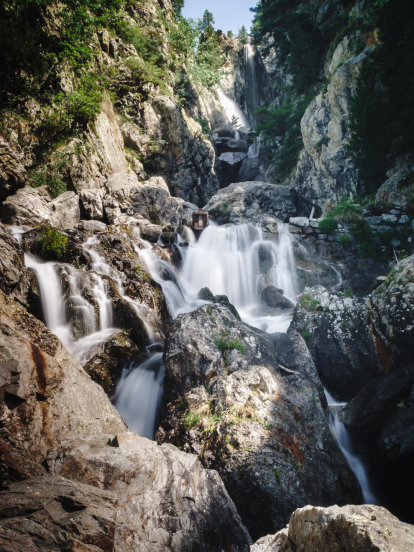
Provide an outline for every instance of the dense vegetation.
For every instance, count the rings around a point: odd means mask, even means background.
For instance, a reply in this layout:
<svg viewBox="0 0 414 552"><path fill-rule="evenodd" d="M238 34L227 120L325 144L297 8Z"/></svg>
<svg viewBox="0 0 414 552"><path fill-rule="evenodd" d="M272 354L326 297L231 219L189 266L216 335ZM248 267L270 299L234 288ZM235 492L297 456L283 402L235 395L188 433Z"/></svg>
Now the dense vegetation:
<svg viewBox="0 0 414 552"><path fill-rule="evenodd" d="M414 28L414 4L408 0L367 0L361 13L352 10L354 4L346 0L335 0L327 4L321 1L287 0L260 0L256 7L252 35L257 43L262 43L267 48L274 46L284 64L284 73L292 74L292 83L288 85L276 75L271 75L279 89L280 104L261 107L259 111L261 123L257 128L263 135L268 145L268 150L273 151L276 136L282 136L282 146L273 158L277 176L282 180L288 177L296 165L300 151L303 146L300 129L300 121L310 100L327 85L322 67L344 35L354 36L356 54L361 51L375 28L379 28L380 46L373 51L361 74L358 92L353 104L351 129L353 136L350 146L366 193L375 192L386 177L386 172L395 162L396 156L410 152L414 143L414 107L413 84L414 52L412 47Z"/></svg>
<svg viewBox="0 0 414 552"><path fill-rule="evenodd" d="M353 134L350 146L366 193L374 193L386 178L386 171L394 166L396 157L412 152L414 148L414 52L413 44L414 30L414 3L410 0L390 0L378 9L377 16L380 44L371 55L361 72L357 94L353 102L351 130Z"/></svg>

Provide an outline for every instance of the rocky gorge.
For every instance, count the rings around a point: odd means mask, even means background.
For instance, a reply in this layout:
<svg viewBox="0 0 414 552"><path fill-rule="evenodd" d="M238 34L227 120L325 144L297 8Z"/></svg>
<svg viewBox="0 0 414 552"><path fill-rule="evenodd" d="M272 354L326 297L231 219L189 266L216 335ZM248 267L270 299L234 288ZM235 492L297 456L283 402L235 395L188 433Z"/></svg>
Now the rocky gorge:
<svg viewBox="0 0 414 552"><path fill-rule="evenodd" d="M140 2L26 3L17 13L11 3L3 14L14 36L45 47L34 58L14 42L5 47L0 112L0 550L114 552L408 551L414 548L412 493L413 430L414 226L410 156L399 157L372 199L363 196L363 178L348 148L355 132L352 121L362 73L380 45L370 2L348 7L317 2L311 18L315 36L335 23L335 39L328 43L319 73L327 77L296 122L290 113L287 125L300 130L301 140L294 171L285 178L280 164L289 149L289 128L280 128L280 110L296 110L303 99L290 96L289 85L298 86L293 59L272 37L271 31L236 38L214 29L208 17L196 24L182 17L180 2L147 0ZM201 233L192 223L200 208L209 213L210 224ZM82 37L68 23L82 20ZM308 11L307 2L298 4L298 18Z"/></svg>

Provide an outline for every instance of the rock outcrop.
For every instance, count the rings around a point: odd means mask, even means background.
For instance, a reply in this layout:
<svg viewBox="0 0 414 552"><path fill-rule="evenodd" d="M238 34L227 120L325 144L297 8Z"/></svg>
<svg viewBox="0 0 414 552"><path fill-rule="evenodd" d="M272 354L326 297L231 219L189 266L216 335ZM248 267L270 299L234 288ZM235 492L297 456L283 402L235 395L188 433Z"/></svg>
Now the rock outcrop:
<svg viewBox="0 0 414 552"><path fill-rule="evenodd" d="M356 90L358 76L369 49L356 56L353 52L353 41L347 36L336 48L329 69L329 80L326 92L321 92L309 105L301 121L302 136L305 148L301 153L294 178L293 185L298 193L323 212L329 203L334 203L351 193L356 194L358 187L358 176L350 154L346 147L350 137L348 125L350 121L350 110L353 96Z"/></svg>
<svg viewBox="0 0 414 552"><path fill-rule="evenodd" d="M313 364L310 359L296 370L278 365L278 353L268 335L242 323L222 304L202 306L192 313L181 315L173 322L165 347L164 360L168 373L165 385L165 405L157 440L172 442L187 451L197 453L205 467L218 469L243 521L254 538L285 526L294 508L310 503L317 504L343 503L360 500L358 487L330 431L319 398L321 391Z"/></svg>
<svg viewBox="0 0 414 552"><path fill-rule="evenodd" d="M298 212L296 190L287 186L277 185L260 182L242 182L232 184L226 188L222 189L212 197L204 209L210 212L211 218L220 224L233 223L254 223L274 227L278 221L286 222Z"/></svg>
<svg viewBox="0 0 414 552"><path fill-rule="evenodd" d="M49 224L61 230L71 229L80 222L80 216L79 197L72 191L65 192L52 200L47 190L43 187L35 189L27 187L18 190L16 194L7 198L0 206L0 216L3 223L20 226L36 226L44 224Z"/></svg>
<svg viewBox="0 0 414 552"><path fill-rule="evenodd" d="M413 357L414 306L414 255L395 265L385 282L366 298L352 298L322 287L306 288L299 299L292 326L305 336L320 377L330 392L340 399L348 400L355 396L372 378L380 376L405 365L408 359Z"/></svg>
<svg viewBox="0 0 414 552"><path fill-rule="evenodd" d="M319 552L323 550L349 552L396 552L408 552L414 548L414 527L400 521L384 508L374 506L364 505L362 506L353 506L322 508L310 506L296 510L292 515L288 527L275 535L262 538L251 547L251 552Z"/></svg>

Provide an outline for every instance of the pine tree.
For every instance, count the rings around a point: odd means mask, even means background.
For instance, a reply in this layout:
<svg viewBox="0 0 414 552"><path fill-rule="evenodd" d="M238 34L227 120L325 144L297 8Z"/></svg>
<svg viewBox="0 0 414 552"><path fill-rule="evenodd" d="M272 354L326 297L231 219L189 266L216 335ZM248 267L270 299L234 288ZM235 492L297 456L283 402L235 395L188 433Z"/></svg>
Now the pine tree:
<svg viewBox="0 0 414 552"><path fill-rule="evenodd" d="M248 38L248 34L245 26L243 25L239 30L238 39L242 44L246 44Z"/></svg>
<svg viewBox="0 0 414 552"><path fill-rule="evenodd" d="M227 35L229 38L233 38L233 36L234 36L232 31L230 29L227 33Z"/></svg>
<svg viewBox="0 0 414 552"><path fill-rule="evenodd" d="M213 26L215 22L214 19L213 14L207 10L204 11L203 17L200 23L200 29L202 33L206 33L210 34L214 31L214 27Z"/></svg>

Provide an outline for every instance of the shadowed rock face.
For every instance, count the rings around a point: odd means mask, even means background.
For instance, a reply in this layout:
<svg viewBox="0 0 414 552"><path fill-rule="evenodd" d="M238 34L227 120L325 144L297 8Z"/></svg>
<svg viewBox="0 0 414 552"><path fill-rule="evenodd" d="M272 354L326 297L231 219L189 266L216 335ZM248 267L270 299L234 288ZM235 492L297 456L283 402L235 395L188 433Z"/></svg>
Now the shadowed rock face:
<svg viewBox="0 0 414 552"><path fill-rule="evenodd" d="M307 343L322 381L331 393L341 400L350 400L372 379L404 366L414 355L414 256L410 256L396 265L384 283L364 299L346 297L341 293L327 290L320 286L305 289L298 302L293 321L291 326L306 336Z"/></svg>
<svg viewBox="0 0 414 552"><path fill-rule="evenodd" d="M251 552L318 552L322 551L361 552L410 552L414 546L414 527L401 522L383 507L364 505L362 506L353 506L322 508L309 506L296 510L292 515L288 527L275 535L262 538L251 547Z"/></svg>
<svg viewBox="0 0 414 552"><path fill-rule="evenodd" d="M158 433L158 442L168 441L198 455L204 465L218 470L245 524L255 539L287 524L291 510L308 503L319 504L343 503L360 500L358 486L330 431L319 398L322 393L315 369L308 353L308 363L297 367L287 358L289 366L279 367L277 350L272 343L272 337L237 320L225 306L216 304L201 307L194 312L179 316L173 323L166 343L164 359L168 372L165 384L165 404L162 423ZM298 335L291 340L301 340L306 348L302 338Z"/></svg>

